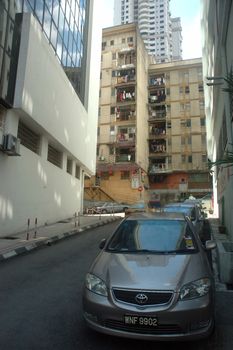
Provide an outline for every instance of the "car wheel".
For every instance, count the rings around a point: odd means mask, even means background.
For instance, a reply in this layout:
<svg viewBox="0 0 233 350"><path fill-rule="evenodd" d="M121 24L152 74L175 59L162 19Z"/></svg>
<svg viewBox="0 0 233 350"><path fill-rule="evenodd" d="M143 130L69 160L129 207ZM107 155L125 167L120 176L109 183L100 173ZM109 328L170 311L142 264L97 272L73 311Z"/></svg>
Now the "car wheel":
<svg viewBox="0 0 233 350"><path fill-rule="evenodd" d="M106 208L105 210L104 208L102 211L103 214L106 214L107 212Z"/></svg>

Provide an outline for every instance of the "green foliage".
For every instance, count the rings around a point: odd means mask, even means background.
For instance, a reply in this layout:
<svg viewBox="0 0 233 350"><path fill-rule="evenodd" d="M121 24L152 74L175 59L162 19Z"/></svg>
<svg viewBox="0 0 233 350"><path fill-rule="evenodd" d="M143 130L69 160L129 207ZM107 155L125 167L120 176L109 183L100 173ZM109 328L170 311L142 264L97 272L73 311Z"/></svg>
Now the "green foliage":
<svg viewBox="0 0 233 350"><path fill-rule="evenodd" d="M227 75L224 79L224 80L227 84L228 85L227 88L223 88L222 91L227 92L231 94L233 94L233 72L232 67L230 71Z"/></svg>
<svg viewBox="0 0 233 350"><path fill-rule="evenodd" d="M229 167L233 166L233 152L229 151L227 151L224 155L222 159L219 159L214 162L209 162L208 164L210 169L215 166L220 166Z"/></svg>

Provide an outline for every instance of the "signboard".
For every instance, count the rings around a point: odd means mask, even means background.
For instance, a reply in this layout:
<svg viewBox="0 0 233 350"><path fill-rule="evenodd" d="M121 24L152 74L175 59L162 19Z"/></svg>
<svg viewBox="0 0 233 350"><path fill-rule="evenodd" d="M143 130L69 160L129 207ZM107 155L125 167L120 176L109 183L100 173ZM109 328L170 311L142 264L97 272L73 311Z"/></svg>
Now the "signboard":
<svg viewBox="0 0 233 350"><path fill-rule="evenodd" d="M139 178L138 174L134 174L136 175L132 175L131 180L131 188L134 189L138 189L139 187Z"/></svg>

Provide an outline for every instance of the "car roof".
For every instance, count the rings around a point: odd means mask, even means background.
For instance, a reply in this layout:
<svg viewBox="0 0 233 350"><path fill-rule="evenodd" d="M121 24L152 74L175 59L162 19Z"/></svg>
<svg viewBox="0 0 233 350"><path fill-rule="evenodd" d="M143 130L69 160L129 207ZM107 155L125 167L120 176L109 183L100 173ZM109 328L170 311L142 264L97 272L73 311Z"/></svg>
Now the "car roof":
<svg viewBox="0 0 233 350"><path fill-rule="evenodd" d="M170 207L186 207L188 208L196 206L196 203L186 202L179 202L175 203L169 203L164 206L165 208Z"/></svg>
<svg viewBox="0 0 233 350"><path fill-rule="evenodd" d="M172 212L173 213L167 212L152 212L154 213L148 212L142 212L138 213L133 213L129 215L126 219L127 220L156 220L154 221L161 220L180 220L184 221L185 219L185 218L184 214L180 213Z"/></svg>

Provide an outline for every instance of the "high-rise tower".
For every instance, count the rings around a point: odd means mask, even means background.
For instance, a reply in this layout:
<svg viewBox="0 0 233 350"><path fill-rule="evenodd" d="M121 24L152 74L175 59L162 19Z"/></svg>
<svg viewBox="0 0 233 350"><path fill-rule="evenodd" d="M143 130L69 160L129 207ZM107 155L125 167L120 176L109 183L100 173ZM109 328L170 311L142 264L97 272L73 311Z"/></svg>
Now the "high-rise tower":
<svg viewBox="0 0 233 350"><path fill-rule="evenodd" d="M167 62L173 60L173 41L172 28L171 15L169 7L169 0L115 0L114 7L114 25L136 22L138 23L139 30L149 54L155 57L156 62ZM181 56L181 51L175 56ZM176 43L175 46L177 48Z"/></svg>

